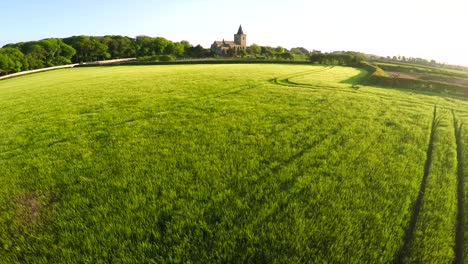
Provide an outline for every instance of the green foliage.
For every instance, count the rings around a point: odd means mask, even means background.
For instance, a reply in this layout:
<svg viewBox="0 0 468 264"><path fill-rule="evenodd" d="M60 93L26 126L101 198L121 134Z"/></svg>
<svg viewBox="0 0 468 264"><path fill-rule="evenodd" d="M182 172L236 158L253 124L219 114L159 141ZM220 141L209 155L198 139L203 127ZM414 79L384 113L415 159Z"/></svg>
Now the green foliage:
<svg viewBox="0 0 468 264"><path fill-rule="evenodd" d="M100 41L105 45L108 47L108 53L110 54L110 58L113 59L127 58L131 58L136 56L136 50L135 41L133 38L121 36L104 36Z"/></svg>
<svg viewBox="0 0 468 264"><path fill-rule="evenodd" d="M362 54L354 52L336 52L332 53L312 53L309 58L310 63L315 63L329 65L353 66L358 66L366 58Z"/></svg>
<svg viewBox="0 0 468 264"><path fill-rule="evenodd" d="M0 74L4 73L5 74L12 72L14 72L13 71L15 67L14 61L7 55L0 52Z"/></svg>
<svg viewBox="0 0 468 264"><path fill-rule="evenodd" d="M294 60L294 55L290 52L285 52L281 54L280 53L280 57L285 60Z"/></svg>
<svg viewBox="0 0 468 264"><path fill-rule="evenodd" d="M247 48L247 53L251 55L259 55L261 52L261 48L260 46L256 44L253 44L248 47Z"/></svg>
<svg viewBox="0 0 468 264"><path fill-rule="evenodd" d="M168 62L175 61L175 59L173 56L169 55L157 55L153 56L149 56L139 57L138 60L140 62Z"/></svg>
<svg viewBox="0 0 468 264"><path fill-rule="evenodd" d="M103 60L111 58L111 55L107 52L109 47L102 43L99 38L95 37L83 36L75 36L63 39L65 43L73 47L77 51L73 59L74 62L89 62Z"/></svg>
<svg viewBox="0 0 468 264"><path fill-rule="evenodd" d="M54 66L58 66L72 63L91 62L110 59L131 58L137 56L142 57L141 61L149 61L152 57L154 61L173 61L177 57L192 56L197 58L210 56L208 52L200 46L194 47L187 41L177 42L173 42L160 37L155 38L143 36L136 39L122 36L106 36L102 37L82 36L74 36L69 38L61 39L53 38L36 41L25 42L14 44L9 44L0 49L0 75L8 74L26 70L31 70Z"/></svg>
<svg viewBox="0 0 468 264"><path fill-rule="evenodd" d="M67 69L25 76L0 82L0 208L0 263L308 263L391 263L403 243L404 232L411 218L412 204L418 195L423 172L434 103L453 109L467 121L467 101L365 86L353 90L346 81L364 71L352 68L299 65L253 65L203 65L129 66ZM434 161L420 218L424 220L414 241L420 241L422 253L441 248L445 257L430 259L431 263L445 263L453 211L450 206L454 181L450 177L454 165L451 119L442 113L434 150Z"/></svg>
<svg viewBox="0 0 468 264"><path fill-rule="evenodd" d="M135 45L137 50L137 56L140 57L150 56L165 55L173 55L178 56L183 55L185 51L185 47L183 43L174 43L161 37L154 38L145 36L137 37Z"/></svg>
<svg viewBox="0 0 468 264"><path fill-rule="evenodd" d="M8 48L4 48L0 49L0 73L13 73L18 72L25 68L27 64L24 55L20 50L13 47L6 47Z"/></svg>

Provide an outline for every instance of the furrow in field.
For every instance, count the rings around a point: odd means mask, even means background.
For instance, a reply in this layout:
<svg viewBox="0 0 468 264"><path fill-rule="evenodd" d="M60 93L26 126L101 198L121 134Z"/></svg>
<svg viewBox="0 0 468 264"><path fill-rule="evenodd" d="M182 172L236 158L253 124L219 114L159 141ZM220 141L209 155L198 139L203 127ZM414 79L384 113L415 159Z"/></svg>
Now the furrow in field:
<svg viewBox="0 0 468 264"><path fill-rule="evenodd" d="M462 135L463 124L457 118L454 111L452 110L453 119L455 136L457 153L457 220L455 236L455 249L454 247L455 255L454 264L458 264L463 263L464 247L464 170L463 166Z"/></svg>
<svg viewBox="0 0 468 264"><path fill-rule="evenodd" d="M435 137L438 123L437 114L437 106L435 106L434 109L430 135L429 142L426 154L426 160L424 168L424 172L420 187L416 201L414 203L410 221L405 232L403 248L402 246L401 250L397 254L395 261L395 263L402 263L409 253L410 242L411 242L413 237L416 226L424 197L427 181L428 176L432 161L432 155L434 144Z"/></svg>
<svg viewBox="0 0 468 264"><path fill-rule="evenodd" d="M333 66L329 66L324 68L308 71L300 72L288 75L282 76L277 77L270 80L271 83L282 84L286 85L290 84L295 85L294 83L290 83L289 80L290 79L301 76L318 73L320 72L327 71L335 67Z"/></svg>
<svg viewBox="0 0 468 264"><path fill-rule="evenodd" d="M457 111L457 116L460 123L459 124L463 124L459 132L460 139L457 145L459 148L459 153L456 154L461 154L461 158L458 160L461 164L462 172L462 177L464 184L463 197L464 203L468 201L468 184L465 184L466 181L468 181L468 172L467 168L468 154L468 135L467 131L468 115L465 113L461 113ZM465 263L468 258L468 220L467 222L468 216L468 206L464 204L463 221L463 230L464 236L463 234L464 239L463 244L463 259Z"/></svg>
<svg viewBox="0 0 468 264"><path fill-rule="evenodd" d="M454 127L452 118L448 109L440 108L437 112L434 133L431 145L428 150L428 154L429 164L426 164L424 190L421 191L415 206L418 213L416 217L411 219L410 227L405 245L401 262L406 263L446 263L453 262L455 255L455 229L457 225L457 158Z"/></svg>

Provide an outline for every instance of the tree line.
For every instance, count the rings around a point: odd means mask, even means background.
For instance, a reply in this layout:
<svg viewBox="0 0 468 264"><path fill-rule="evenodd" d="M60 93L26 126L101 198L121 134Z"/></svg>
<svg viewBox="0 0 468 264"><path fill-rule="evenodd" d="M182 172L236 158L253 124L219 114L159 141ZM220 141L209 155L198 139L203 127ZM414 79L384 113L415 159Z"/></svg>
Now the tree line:
<svg viewBox="0 0 468 264"><path fill-rule="evenodd" d="M98 37L81 35L64 38L52 38L34 41L9 44L0 49L0 75L8 74L22 71L69 64L104 60L136 57L141 61L171 61L176 59L215 58L221 56L204 48L200 45L194 46L187 41L174 42L161 37L140 36L133 38L118 35ZM253 44L237 53L233 52L224 55L224 57L234 57L244 59L292 60L331 65L345 65L354 66L364 59L364 54L353 52L344 52L322 53L318 51L309 51L302 47L287 49L280 46L276 47L261 46Z"/></svg>
<svg viewBox="0 0 468 264"><path fill-rule="evenodd" d="M367 60L368 56L362 53L357 52L345 51L337 51L330 53L312 52L309 57L309 61L312 63L330 65L355 66L359 66L361 62Z"/></svg>
<svg viewBox="0 0 468 264"><path fill-rule="evenodd" d="M50 38L37 41L23 42L12 44L8 44L0 49L0 75L3 75L28 70L40 69L40 68L64 65L72 63L78 63L111 59L116 59L132 57L148 57L167 56L170 60L176 57L180 57L199 58L208 56L209 52L199 45L195 46L191 45L188 41L174 42L161 37L155 37L141 36L134 38L123 36L105 36L101 37L85 36L73 36L66 38Z"/></svg>

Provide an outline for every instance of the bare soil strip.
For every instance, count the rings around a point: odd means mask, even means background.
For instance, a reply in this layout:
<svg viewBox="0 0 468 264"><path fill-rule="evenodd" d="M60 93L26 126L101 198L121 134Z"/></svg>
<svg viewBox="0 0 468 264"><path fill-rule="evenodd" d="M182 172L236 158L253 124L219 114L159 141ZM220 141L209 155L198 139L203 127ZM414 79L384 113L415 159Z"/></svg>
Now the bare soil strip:
<svg viewBox="0 0 468 264"><path fill-rule="evenodd" d="M452 109L456 142L457 154L457 218L455 238L455 245L454 249L455 255L454 264L459 264L463 263L464 247L464 179L462 147L462 132L463 124L460 124L455 115L455 113Z"/></svg>
<svg viewBox="0 0 468 264"><path fill-rule="evenodd" d="M437 127L439 122L437 118L437 105L434 108L433 118L431 128L431 133L427 151L426 160L425 164L424 169L423 179L422 179L418 196L414 204L412 213L410 221L405 232L404 241L402 248L398 251L394 261L395 264L403 263L404 259L408 256L410 244L413 239L415 229L416 225L420 212L422 204L424 197L426 186L429 173L432 162L432 156L434 143Z"/></svg>

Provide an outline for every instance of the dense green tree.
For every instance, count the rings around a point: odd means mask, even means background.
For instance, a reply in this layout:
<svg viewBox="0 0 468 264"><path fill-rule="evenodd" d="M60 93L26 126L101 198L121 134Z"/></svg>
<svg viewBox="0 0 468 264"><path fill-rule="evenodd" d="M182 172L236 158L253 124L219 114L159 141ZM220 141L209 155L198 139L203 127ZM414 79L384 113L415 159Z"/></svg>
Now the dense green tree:
<svg viewBox="0 0 468 264"><path fill-rule="evenodd" d="M0 48L0 75L6 74L10 73L15 66L15 65L14 61L7 55L2 53L2 51Z"/></svg>
<svg viewBox="0 0 468 264"><path fill-rule="evenodd" d="M205 49L200 45L196 45L198 46L188 48L186 50L188 57L197 58L202 58L209 57L211 52Z"/></svg>
<svg viewBox="0 0 468 264"><path fill-rule="evenodd" d="M279 47L276 47L274 51L277 53L284 53L285 52L285 48L281 47L282 46L277 46Z"/></svg>
<svg viewBox="0 0 468 264"><path fill-rule="evenodd" d="M165 54L168 55L173 55L177 57L180 56L184 55L185 51L185 46L183 43L179 42L173 43L174 42L169 42L165 49Z"/></svg>
<svg viewBox="0 0 468 264"><path fill-rule="evenodd" d="M293 54L300 55L309 55L310 52L306 49L302 47L295 47L297 48L293 48L290 50Z"/></svg>
<svg viewBox="0 0 468 264"><path fill-rule="evenodd" d="M60 39L54 38L37 41L24 42L15 44L11 44L4 46L7 48L12 48L19 49L24 55L25 61L24 59L22 70L35 69L41 68L49 66L54 66L67 64L71 63L71 59L75 54L76 52L74 48L66 44Z"/></svg>
<svg viewBox="0 0 468 264"><path fill-rule="evenodd" d="M137 57L152 56L156 55L154 51L152 50L151 46L152 38L147 36L138 36L136 39L136 53Z"/></svg>
<svg viewBox="0 0 468 264"><path fill-rule="evenodd" d="M248 47L247 48L247 53L251 55L256 55L261 54L262 50L260 46L256 44L253 44Z"/></svg>
<svg viewBox="0 0 468 264"><path fill-rule="evenodd" d="M135 40L131 38L123 36L106 36L101 39L101 43L107 46L108 48L108 53L110 54L110 58L113 59L118 59L122 58L135 57L136 55L136 49Z"/></svg>
<svg viewBox="0 0 468 264"><path fill-rule="evenodd" d="M55 66L67 64L71 64L71 58L76 54L76 50L71 46L66 44L60 39L53 38L51 39L45 39L38 42L39 45L43 47L44 51L45 58L45 62L46 66Z"/></svg>
<svg viewBox="0 0 468 264"><path fill-rule="evenodd" d="M323 64L330 65L335 65L354 66L358 65L362 61L366 59L366 58L363 54L354 52L334 52L332 53L312 53L309 58L309 61L313 63Z"/></svg>
<svg viewBox="0 0 468 264"><path fill-rule="evenodd" d="M38 42L34 41L35 42L28 42L19 44L19 46L24 54L25 54L25 60L27 61L28 67L26 70L44 68L46 65L45 60L46 62L46 51L43 46L41 46Z"/></svg>
<svg viewBox="0 0 468 264"><path fill-rule="evenodd" d="M63 40L65 43L73 47L76 51L76 53L72 60L74 62L85 62L102 60L110 58L112 56L108 52L108 47L104 44L99 41L97 37L81 36L72 36L74 37L67 38Z"/></svg>
<svg viewBox="0 0 468 264"><path fill-rule="evenodd" d="M146 36L141 36L136 38L136 48L137 52L136 53L138 57L148 56L165 55L176 55L172 52L181 51L172 42L164 38L160 37L153 38ZM166 47L168 49L166 52Z"/></svg>
<svg viewBox="0 0 468 264"><path fill-rule="evenodd" d="M1 71L3 73L12 73L19 72L25 69L27 66L25 62L25 58L24 55L19 49L11 47L6 47L8 48L4 48L0 49L0 54L3 55L2 58L2 65L0 65Z"/></svg>
<svg viewBox="0 0 468 264"><path fill-rule="evenodd" d="M261 54L268 58L274 58L275 54L274 49L272 47L266 46L262 46L261 49Z"/></svg>
<svg viewBox="0 0 468 264"><path fill-rule="evenodd" d="M290 60L294 60L294 55L290 52L285 52L280 54L281 59Z"/></svg>
<svg viewBox="0 0 468 264"><path fill-rule="evenodd" d="M164 38L160 37L157 37L152 40L152 47L157 55L166 54L165 51L166 48L171 42Z"/></svg>

